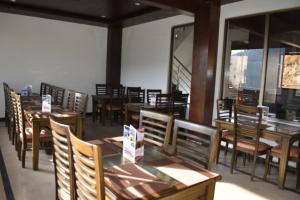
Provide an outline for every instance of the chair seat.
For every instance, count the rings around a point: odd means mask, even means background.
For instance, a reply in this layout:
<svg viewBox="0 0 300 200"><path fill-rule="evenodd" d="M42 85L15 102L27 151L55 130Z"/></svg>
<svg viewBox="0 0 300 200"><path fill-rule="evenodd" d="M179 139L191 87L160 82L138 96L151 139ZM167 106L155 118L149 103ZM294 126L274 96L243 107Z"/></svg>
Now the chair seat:
<svg viewBox="0 0 300 200"><path fill-rule="evenodd" d="M122 107L118 105L106 105L106 109L110 111L117 111L122 110Z"/></svg>
<svg viewBox="0 0 300 200"><path fill-rule="evenodd" d="M40 132L40 140L51 140L52 138L52 134L50 129L48 128L42 128ZM32 139L33 132L32 127L27 127L25 128L26 140L31 141ZM20 136L21 142L23 138L23 136L21 133Z"/></svg>
<svg viewBox="0 0 300 200"><path fill-rule="evenodd" d="M132 116L131 114L131 119L134 121L139 121L140 117L140 115L138 114L133 114Z"/></svg>
<svg viewBox="0 0 300 200"><path fill-rule="evenodd" d="M300 148L298 147L292 146L290 149L290 153L289 157L295 159L300 159L299 154L300 154L299 150L300 152ZM281 150L282 150L280 145L277 146L271 149L271 153L280 154L281 154Z"/></svg>
<svg viewBox="0 0 300 200"><path fill-rule="evenodd" d="M223 131L222 132L222 140L226 140L225 141L233 143L234 139L234 132L226 130L225 130Z"/></svg>
<svg viewBox="0 0 300 200"><path fill-rule="evenodd" d="M244 151L253 152L255 151L255 142L254 140L242 139L237 142L237 149L240 150ZM258 153L259 154L266 152L270 149L271 149L271 146L265 143L261 142L259 142Z"/></svg>

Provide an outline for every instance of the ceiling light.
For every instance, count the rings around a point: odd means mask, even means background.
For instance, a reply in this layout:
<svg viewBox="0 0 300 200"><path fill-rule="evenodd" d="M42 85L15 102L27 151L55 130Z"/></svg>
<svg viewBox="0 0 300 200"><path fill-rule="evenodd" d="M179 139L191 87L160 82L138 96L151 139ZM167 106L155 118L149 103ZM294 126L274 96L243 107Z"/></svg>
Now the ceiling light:
<svg viewBox="0 0 300 200"><path fill-rule="evenodd" d="M140 6L142 4L139 2L135 2L134 5L136 6Z"/></svg>
<svg viewBox="0 0 300 200"><path fill-rule="evenodd" d="M107 16L106 15L102 15L101 18L106 18Z"/></svg>
<svg viewBox="0 0 300 200"><path fill-rule="evenodd" d="M9 0L12 2L16 2L16 0Z"/></svg>

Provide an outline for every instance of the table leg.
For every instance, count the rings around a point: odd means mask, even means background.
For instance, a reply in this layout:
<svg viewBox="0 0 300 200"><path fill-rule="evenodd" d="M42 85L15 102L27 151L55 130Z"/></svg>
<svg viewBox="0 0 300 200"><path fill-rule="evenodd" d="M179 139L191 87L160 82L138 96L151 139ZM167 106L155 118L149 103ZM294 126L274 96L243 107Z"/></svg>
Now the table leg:
<svg viewBox="0 0 300 200"><path fill-rule="evenodd" d="M128 106L126 103L125 108L125 123L123 123L127 125L129 123L128 116Z"/></svg>
<svg viewBox="0 0 300 200"><path fill-rule="evenodd" d="M288 157L290 148L290 139L284 137L282 140L282 146L280 160L279 170L278 185L280 189L284 189L286 174L286 170L288 161Z"/></svg>
<svg viewBox="0 0 300 200"><path fill-rule="evenodd" d="M85 118L81 116L77 118L77 137L80 137L78 138L83 139L83 133L84 129L83 126Z"/></svg>
<svg viewBox="0 0 300 200"><path fill-rule="evenodd" d="M215 138L214 149L214 153L215 157L213 158L215 158L214 163L217 163L218 165L219 161L219 156L220 152L221 144L222 131L219 127L217 129L217 133L215 137L217 138Z"/></svg>
<svg viewBox="0 0 300 200"><path fill-rule="evenodd" d="M212 183L207 186L207 192L206 199L209 200L213 200L214 199L215 187L215 183L216 182Z"/></svg>
<svg viewBox="0 0 300 200"><path fill-rule="evenodd" d="M102 125L105 126L105 122L106 110L106 102L107 101L103 100L102 105L103 106L101 111L101 115Z"/></svg>
<svg viewBox="0 0 300 200"><path fill-rule="evenodd" d="M93 98L93 102L92 100L93 104L92 102L92 110L93 114L92 112L93 123L95 121L96 117L96 111L97 113L96 108L96 102Z"/></svg>
<svg viewBox="0 0 300 200"><path fill-rule="evenodd" d="M38 170L39 154L39 141L40 127L38 122L34 121L33 122L33 126L32 135L33 133L32 140L32 151L33 155L32 162L33 170Z"/></svg>

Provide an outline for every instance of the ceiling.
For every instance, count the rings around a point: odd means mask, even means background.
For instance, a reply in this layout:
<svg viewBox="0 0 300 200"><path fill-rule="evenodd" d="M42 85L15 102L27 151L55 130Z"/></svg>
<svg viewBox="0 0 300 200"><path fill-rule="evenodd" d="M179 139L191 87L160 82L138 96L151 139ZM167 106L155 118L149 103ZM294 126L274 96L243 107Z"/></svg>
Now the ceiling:
<svg viewBox="0 0 300 200"><path fill-rule="evenodd" d="M83 23L105 26L115 23L119 23L123 26L129 26L175 15L179 14L175 10L165 9L147 5L137 0L0 0L0 12L6 12L41 17Z"/></svg>

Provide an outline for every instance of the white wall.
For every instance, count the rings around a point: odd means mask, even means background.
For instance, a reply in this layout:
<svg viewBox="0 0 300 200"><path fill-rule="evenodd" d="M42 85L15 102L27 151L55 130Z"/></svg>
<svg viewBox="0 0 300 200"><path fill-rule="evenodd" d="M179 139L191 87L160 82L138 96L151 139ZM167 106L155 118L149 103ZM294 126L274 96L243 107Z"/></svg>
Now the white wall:
<svg viewBox="0 0 300 200"><path fill-rule="evenodd" d="M34 92L39 92L41 82L46 82L68 89L74 89L89 94L95 94L95 83L105 83L106 77L106 70L107 28L85 25L39 18L12 14L0 13L0 80L6 82L12 87L19 91L24 84L32 84ZM0 117L4 117L4 105L3 88L0 91ZM89 103L89 111L91 111L91 100Z"/></svg>
<svg viewBox="0 0 300 200"><path fill-rule="evenodd" d="M195 18L182 15L172 17L156 21L138 25L123 29L122 58L121 83L127 86L140 86L147 89L161 89L166 92L168 86L169 66L171 37L171 29L173 26L193 22Z"/></svg>
<svg viewBox="0 0 300 200"><path fill-rule="evenodd" d="M244 16L270 12L300 7L300 0L248 0L244 0L234 3L228 4L221 6L219 32L218 49L216 78L215 87L215 91L214 102L216 102L216 99L220 98L221 80L222 65L223 49L224 40L225 20L227 19ZM214 105L214 110L213 119L217 118L216 117L216 105Z"/></svg>

